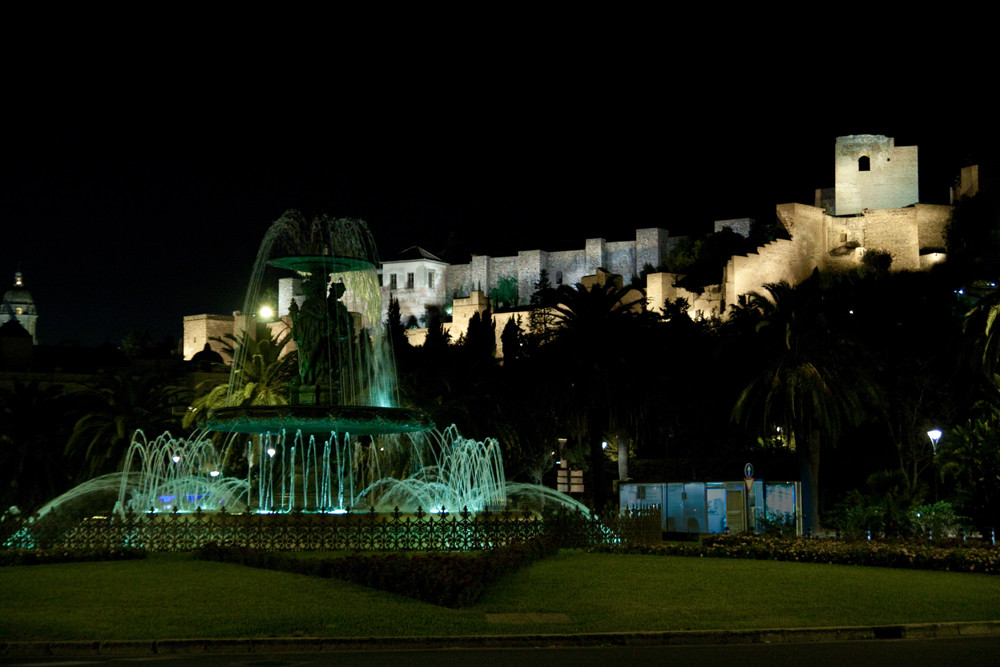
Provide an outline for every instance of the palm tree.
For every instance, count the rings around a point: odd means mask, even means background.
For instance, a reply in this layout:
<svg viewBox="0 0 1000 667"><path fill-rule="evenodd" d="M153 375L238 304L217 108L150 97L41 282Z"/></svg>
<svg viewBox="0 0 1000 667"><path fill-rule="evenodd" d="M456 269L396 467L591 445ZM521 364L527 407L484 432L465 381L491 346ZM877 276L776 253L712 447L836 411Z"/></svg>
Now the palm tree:
<svg viewBox="0 0 1000 667"><path fill-rule="evenodd" d="M606 459L602 444L609 435L625 432L635 415L633 409L640 405L629 390L637 387L641 358L635 354L643 349L638 339L647 321L637 309L645 301L642 295L611 281L586 288L582 285L562 286L554 292L554 307L555 339L543 348L554 354L561 376L568 386L556 394L564 399L560 411L569 418L568 426L578 440L585 444L590 456L592 495L595 509L601 510L607 501L609 485L605 471Z"/></svg>
<svg viewBox="0 0 1000 667"><path fill-rule="evenodd" d="M993 291L979 300L977 304L966 313L963 325L963 330L970 342L974 353L974 362L976 366L984 371L988 378L992 379L1000 364L1000 323L997 318L1000 314L1000 290L992 287Z"/></svg>
<svg viewBox="0 0 1000 667"><path fill-rule="evenodd" d="M76 422L66 448L67 454L79 458L92 475L112 472L119 468L136 431L140 429L156 433L176 428L179 424L178 412L186 402L187 390L172 384L168 379L160 375L149 373L135 377L127 370L103 375L95 385L83 391L80 396L85 406L83 415Z"/></svg>
<svg viewBox="0 0 1000 667"><path fill-rule="evenodd" d="M941 478L951 478L956 486L957 497L962 511L985 536L989 529L1000 525L1000 449L1000 409L986 403L975 406L979 415L949 430L940 450Z"/></svg>
<svg viewBox="0 0 1000 667"><path fill-rule="evenodd" d="M873 395L874 388L864 382L853 386L845 380L844 341L837 340L831 335L822 311L821 296L815 277L795 288L785 282L765 285L771 301L757 301L764 308L762 324L757 327L766 355L759 371L740 393L732 412L735 421L755 429L762 435L772 435L780 429L783 439L797 454L801 474L804 529L808 531L818 529L819 468L822 443L835 444L844 426L859 423L862 415L862 395Z"/></svg>
<svg viewBox="0 0 1000 667"><path fill-rule="evenodd" d="M70 431L65 417L71 411L71 402L61 386L57 385L42 386L36 381L25 383L16 380L13 387L0 389L0 492L0 515L11 505L17 505L22 511L29 512L68 489L70 478L62 454Z"/></svg>
<svg viewBox="0 0 1000 667"><path fill-rule="evenodd" d="M222 339L216 339L229 345L228 352L234 360L234 366L228 383L219 383L213 380L204 381L196 389L198 396L184 415L183 426L189 428L200 422L210 410L226 406L287 405L289 392L288 384L297 374L297 353L285 353L285 347L291 339L287 334L273 337L254 338L245 332L241 340L229 333ZM243 354L233 354L241 347Z"/></svg>

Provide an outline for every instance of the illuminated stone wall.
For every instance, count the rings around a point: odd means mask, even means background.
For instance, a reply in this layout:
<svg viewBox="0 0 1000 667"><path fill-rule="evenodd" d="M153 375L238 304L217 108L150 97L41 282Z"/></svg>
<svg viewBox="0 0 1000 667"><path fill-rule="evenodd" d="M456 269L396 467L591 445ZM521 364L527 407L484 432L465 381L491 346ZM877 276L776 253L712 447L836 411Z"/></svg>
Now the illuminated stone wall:
<svg viewBox="0 0 1000 667"><path fill-rule="evenodd" d="M188 316L183 317L183 354L185 360L189 360L197 353L202 351L206 342L210 344L212 350L222 355L225 363L231 363L231 357L223 352L223 345L211 338L220 338L228 334L234 334L236 323L236 316L231 316L208 314Z"/></svg>
<svg viewBox="0 0 1000 667"><path fill-rule="evenodd" d="M697 321L722 316L723 294L719 285L709 285L700 294L675 286L675 282L681 277L677 274L669 273L651 273L646 276L646 306L648 310L662 314L665 302L668 298L673 301L682 298L686 299L689 305L688 314L692 319Z"/></svg>
<svg viewBox="0 0 1000 667"><path fill-rule="evenodd" d="M546 269L552 286L577 284L585 275L593 275L599 267L623 276L627 280L640 273L646 264L656 267L663 264L680 237L670 237L666 230L656 228L636 229L636 240L609 242L601 238L586 239L583 249L564 251L527 250L518 252L517 256L495 257L484 255L474 255L469 264L453 264L448 267L448 291L450 296L467 296L472 290L481 289L487 293L496 288L499 280L506 277L517 277L520 305L526 305L529 301L542 269Z"/></svg>
<svg viewBox="0 0 1000 667"><path fill-rule="evenodd" d="M724 229L728 229L733 232L745 238L749 237L753 222L753 218L739 218L737 219L719 220L714 222L714 230L716 233L720 232Z"/></svg>
<svg viewBox="0 0 1000 667"><path fill-rule="evenodd" d="M909 206L919 201L918 182L918 150L916 146L895 146L893 138L880 135L852 135L837 138L835 146L835 215L847 215L859 213L865 209L889 209Z"/></svg>
<svg viewBox="0 0 1000 667"><path fill-rule="evenodd" d="M736 302L739 295L751 292L764 293L763 285L784 280L794 285L808 277L815 268L826 271L849 269L859 265L865 251L874 250L889 252L893 258L891 271L924 270L944 260L945 233L952 211L951 206L917 204L906 208L868 209L855 216L833 216L825 214L821 208L799 204L784 204L777 207L777 217L788 231L791 239L779 239L747 255L731 257L724 271L725 307Z"/></svg>

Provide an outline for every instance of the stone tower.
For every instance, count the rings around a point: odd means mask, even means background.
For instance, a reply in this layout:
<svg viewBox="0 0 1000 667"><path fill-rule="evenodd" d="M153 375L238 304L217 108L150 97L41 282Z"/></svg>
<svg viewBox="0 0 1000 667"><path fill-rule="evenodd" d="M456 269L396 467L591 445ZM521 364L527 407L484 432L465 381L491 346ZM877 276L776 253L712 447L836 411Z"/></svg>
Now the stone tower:
<svg viewBox="0 0 1000 667"><path fill-rule="evenodd" d="M918 181L918 148L914 146L895 147L893 138L880 135L853 135L837 137L835 151L835 200L833 214L838 216L859 214L863 209L893 209L906 207L919 202Z"/></svg>
<svg viewBox="0 0 1000 667"><path fill-rule="evenodd" d="M0 325L12 320L16 321L31 335L33 343L37 344L37 337L36 328L38 313L31 294L24 286L22 271L17 271L15 275L14 286L5 293L0 308Z"/></svg>

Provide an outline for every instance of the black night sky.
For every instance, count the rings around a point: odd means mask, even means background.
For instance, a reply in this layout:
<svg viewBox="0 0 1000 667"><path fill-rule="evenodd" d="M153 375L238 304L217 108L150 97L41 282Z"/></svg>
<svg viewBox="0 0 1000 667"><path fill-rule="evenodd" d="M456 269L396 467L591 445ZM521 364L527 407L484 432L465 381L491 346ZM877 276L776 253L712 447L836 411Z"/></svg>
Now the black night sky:
<svg viewBox="0 0 1000 667"><path fill-rule="evenodd" d="M833 186L832 147L836 135L866 133L894 135L897 145L920 145L922 200L944 204L955 167L988 151L976 100L958 106L945 73L900 74L894 86L884 90L857 74L832 88L856 92L830 97L829 88L769 55L722 54L726 66L682 67L671 47L649 44L609 56L599 46L577 43L573 55L531 59L530 64L458 53L425 60L398 53L388 65L318 59L309 68L253 50L196 61L143 53L65 51L57 57L8 60L5 92L7 117L0 184L0 285L10 284L19 265L38 306L40 342L118 343L129 329L146 329L156 339L181 336L183 315L239 309L258 243L269 224L289 208L366 219L385 259L414 243L439 253L455 231L468 252L499 255L532 248L555 250L581 247L587 237L628 240L637 227L663 226L675 233L708 233L714 219L773 215L774 204L790 201L812 202L814 188Z"/></svg>

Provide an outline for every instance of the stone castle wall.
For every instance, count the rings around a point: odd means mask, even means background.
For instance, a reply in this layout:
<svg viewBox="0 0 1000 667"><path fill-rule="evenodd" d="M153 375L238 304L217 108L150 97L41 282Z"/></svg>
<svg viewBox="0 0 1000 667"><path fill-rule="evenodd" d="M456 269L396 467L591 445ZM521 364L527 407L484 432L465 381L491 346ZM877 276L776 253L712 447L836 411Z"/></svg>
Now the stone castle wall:
<svg viewBox="0 0 1000 667"><path fill-rule="evenodd" d="M549 281L552 286L567 285L573 285L580 281L586 273L586 257L584 252L578 251L562 251L549 253L549 265L547 269Z"/></svg>
<svg viewBox="0 0 1000 667"><path fill-rule="evenodd" d="M921 251L925 252L930 249L943 251L946 247L946 233L952 217L953 207L946 205L917 204L914 208L916 210L918 231Z"/></svg>
<svg viewBox="0 0 1000 667"><path fill-rule="evenodd" d="M837 138L835 148L835 215L846 215L858 213L865 209L891 209L909 206L919 201L918 174L918 150L916 146L895 147L893 138L880 135L853 135ZM858 163L861 158L868 158L868 170L861 170Z"/></svg>
<svg viewBox="0 0 1000 667"><path fill-rule="evenodd" d="M183 317L183 355L185 360L189 360L197 353L203 351L206 341L212 350L222 355L225 363L231 363L231 357L223 352L223 344L211 339L235 334L237 317L233 316L206 314L187 316Z"/></svg>
<svg viewBox="0 0 1000 667"><path fill-rule="evenodd" d="M739 218L737 219L731 219L714 221L714 232L718 233L724 229L728 229L733 232L745 238L749 237L753 223L753 218Z"/></svg>
<svg viewBox="0 0 1000 667"><path fill-rule="evenodd" d="M472 281L472 275L471 264L465 264L457 265L453 264L448 266L446 274L446 286L447 298L459 297L471 293L475 288Z"/></svg>
<svg viewBox="0 0 1000 667"><path fill-rule="evenodd" d="M874 210L865 211L863 218L864 224L864 236L862 244L866 250L880 250L888 252L892 255L891 269L895 271L904 270L915 271L920 269L919 252L920 248L916 210L912 208L902 209Z"/></svg>
<svg viewBox="0 0 1000 667"><path fill-rule="evenodd" d="M857 215L847 216L830 216L817 207L800 204L784 204L777 207L778 218L789 232L791 239L779 239L746 256L733 256L724 270L725 307L736 302L739 295L751 292L763 293L763 285L784 280L793 285L805 279L816 268L823 270L840 270L858 266L865 251L874 250L888 251L893 257L892 271L920 271L944 259L944 253L933 253L934 257L925 257L929 250L943 250L945 233L953 207L920 204L903 208L868 209Z"/></svg>
<svg viewBox="0 0 1000 667"><path fill-rule="evenodd" d="M765 294L764 285L784 281L795 284L808 277L813 267L808 250L805 245L792 240L778 239L756 249L756 253L732 256L724 269L723 276L724 309L737 302L739 295L755 292Z"/></svg>
<svg viewBox="0 0 1000 667"><path fill-rule="evenodd" d="M667 299L674 300L681 298L685 299L689 304L688 315L695 320L709 319L722 316L723 295L719 286L715 285L706 287L704 291L699 294L674 285L680 276L676 274L663 272L664 273L651 273L646 276L646 309L653 312L663 313L663 307Z"/></svg>
<svg viewBox="0 0 1000 667"><path fill-rule="evenodd" d="M662 264L680 237L670 237L666 230L654 228L636 230L636 239L631 241L609 242L602 238L587 239L583 249L550 252L540 250L520 251L517 256L497 257L482 255L473 256L469 264L453 264L448 267L448 291L451 296L465 296L474 289L481 289L487 293L496 287L500 278L512 276L517 278L521 303L525 304L533 291L542 269L547 270L550 282L554 286L561 284L574 285L587 275L593 275L599 267L629 279L640 272L646 263L654 267Z"/></svg>

